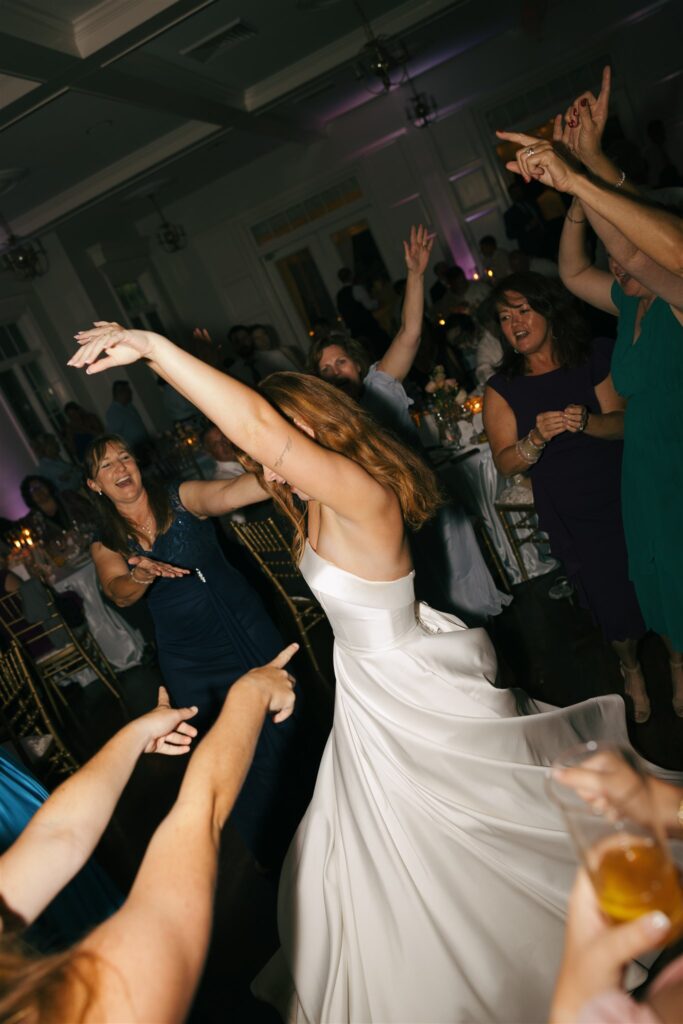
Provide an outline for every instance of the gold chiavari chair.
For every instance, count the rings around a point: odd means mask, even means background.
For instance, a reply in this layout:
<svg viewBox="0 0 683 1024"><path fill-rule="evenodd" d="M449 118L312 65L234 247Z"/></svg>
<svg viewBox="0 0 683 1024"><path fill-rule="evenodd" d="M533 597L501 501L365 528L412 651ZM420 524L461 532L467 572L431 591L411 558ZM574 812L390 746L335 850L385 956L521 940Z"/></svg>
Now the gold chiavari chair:
<svg viewBox="0 0 683 1024"><path fill-rule="evenodd" d="M66 701L57 683L89 668L120 704L126 718L125 702L114 670L90 632L85 628L77 634L66 622L59 612L50 588L44 588L44 594L49 615L41 622L31 623L26 622L24 608L20 593L8 594L0 599L0 622L7 632L31 652L41 647L49 649L31 656L37 670L44 682L51 686L61 702L66 705Z"/></svg>
<svg viewBox="0 0 683 1024"><path fill-rule="evenodd" d="M269 519L248 523L231 522L231 528L241 542L250 552L283 601L295 622L303 646L313 667L318 675L329 683L321 669L310 639L311 632L319 624L327 621L324 611L310 591L292 557L288 543L274 519Z"/></svg>
<svg viewBox="0 0 683 1024"><path fill-rule="evenodd" d="M0 717L8 735L31 771L40 776L43 781L55 783L79 769L79 763L67 743L64 722L51 692L44 687L39 677L33 671L16 639L4 654L0 655ZM28 749L34 753L29 757Z"/></svg>
<svg viewBox="0 0 683 1024"><path fill-rule="evenodd" d="M524 561L523 552L524 545L540 543L547 539L545 534L539 530L535 506L531 498L528 504L508 503L497 501L493 504L504 532L513 551L523 581L527 581L529 577Z"/></svg>

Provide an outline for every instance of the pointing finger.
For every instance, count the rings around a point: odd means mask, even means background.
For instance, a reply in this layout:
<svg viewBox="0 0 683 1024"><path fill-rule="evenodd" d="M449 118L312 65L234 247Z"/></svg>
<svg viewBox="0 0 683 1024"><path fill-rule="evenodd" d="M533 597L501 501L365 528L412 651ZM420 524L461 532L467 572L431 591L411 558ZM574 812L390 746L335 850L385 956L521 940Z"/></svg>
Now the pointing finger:
<svg viewBox="0 0 683 1024"><path fill-rule="evenodd" d="M299 648L299 643L292 643L284 649L269 663L272 667L279 668L284 668L298 650Z"/></svg>

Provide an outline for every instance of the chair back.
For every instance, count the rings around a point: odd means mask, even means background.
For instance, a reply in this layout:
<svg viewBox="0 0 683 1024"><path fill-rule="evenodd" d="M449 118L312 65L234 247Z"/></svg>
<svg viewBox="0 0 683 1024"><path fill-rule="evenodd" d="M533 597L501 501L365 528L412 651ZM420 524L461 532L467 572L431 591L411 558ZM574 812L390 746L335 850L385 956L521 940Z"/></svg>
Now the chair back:
<svg viewBox="0 0 683 1024"><path fill-rule="evenodd" d="M80 765L66 744L64 723L52 695L46 689L19 645L15 639L4 654L0 655L0 716L16 748L28 766L42 776L46 775L57 779L72 774ZM28 748L35 751L33 758L27 752Z"/></svg>
<svg viewBox="0 0 683 1024"><path fill-rule="evenodd" d="M293 617L304 648L317 674L325 679L310 640L309 633L318 624L326 621L325 613L310 590L293 559L289 545L276 520L268 519L247 523L231 522L230 526L239 539L248 549L274 587Z"/></svg>
<svg viewBox="0 0 683 1024"><path fill-rule="evenodd" d="M0 624L9 637L17 640L37 656L58 648L69 642L69 638L64 629L64 624L48 589L35 578L21 583L20 591L0 597Z"/></svg>
<svg viewBox="0 0 683 1024"><path fill-rule="evenodd" d="M197 447L192 438L185 439L162 439L157 444L157 454L148 472L149 472L163 480L169 481L181 479L205 479L205 475L196 456ZM193 441L190 445L188 441Z"/></svg>

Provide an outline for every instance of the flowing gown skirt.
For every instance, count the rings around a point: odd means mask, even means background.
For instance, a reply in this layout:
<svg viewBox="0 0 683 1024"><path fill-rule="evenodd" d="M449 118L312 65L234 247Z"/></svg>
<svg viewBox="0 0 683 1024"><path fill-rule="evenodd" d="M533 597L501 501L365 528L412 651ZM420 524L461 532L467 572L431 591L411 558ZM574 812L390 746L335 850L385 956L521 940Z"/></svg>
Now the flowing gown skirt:
<svg viewBox="0 0 683 1024"><path fill-rule="evenodd" d="M308 547L301 568L334 623L337 691L334 727L322 761L313 800L293 842L283 869L279 899L280 951L254 983L255 994L276 1003L286 1019L301 1022L382 1022L525 1022L544 1021L562 949L565 905L577 863L560 816L545 793L546 764L560 751L592 737L627 742L622 698L606 697L562 710L547 707L531 716L518 716L513 692L494 688L497 662L487 634L420 604L417 618L411 576L389 583L369 583L326 563Z"/></svg>

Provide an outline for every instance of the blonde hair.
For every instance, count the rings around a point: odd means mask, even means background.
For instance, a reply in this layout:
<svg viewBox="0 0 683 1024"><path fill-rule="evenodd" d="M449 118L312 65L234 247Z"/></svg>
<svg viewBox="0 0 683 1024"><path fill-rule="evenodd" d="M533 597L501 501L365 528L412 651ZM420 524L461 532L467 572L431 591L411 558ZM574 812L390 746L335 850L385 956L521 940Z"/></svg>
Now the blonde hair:
<svg viewBox="0 0 683 1024"><path fill-rule="evenodd" d="M418 455L383 428L350 397L332 385L314 376L293 372L277 372L260 382L259 389L272 405L290 420L299 419L313 428L316 442L323 447L341 454L362 466L381 485L390 487L397 496L404 519L409 527L418 529L435 514L442 502L436 478L430 468ZM288 487L274 483L263 482L264 486L294 527L293 554L297 562L302 558L306 539L305 525L306 513ZM241 461L263 481L262 469L254 461L243 456Z"/></svg>
<svg viewBox="0 0 683 1024"><path fill-rule="evenodd" d="M91 953L70 950L50 955L38 954L25 944L19 936L10 933L0 935L0 1021L4 1024L45 1024L49 1021L65 1020L67 1014L74 1023L83 1019L93 997L94 985L93 969L95 958Z"/></svg>

